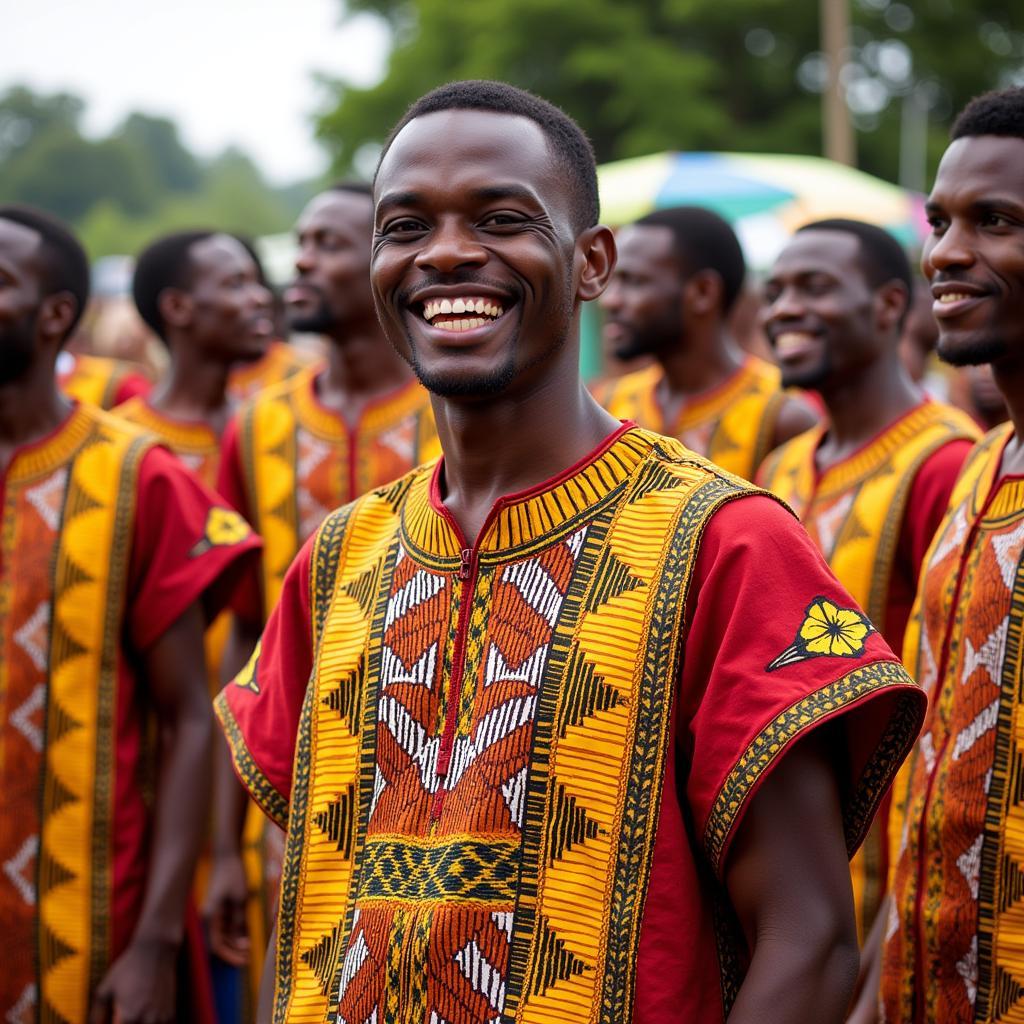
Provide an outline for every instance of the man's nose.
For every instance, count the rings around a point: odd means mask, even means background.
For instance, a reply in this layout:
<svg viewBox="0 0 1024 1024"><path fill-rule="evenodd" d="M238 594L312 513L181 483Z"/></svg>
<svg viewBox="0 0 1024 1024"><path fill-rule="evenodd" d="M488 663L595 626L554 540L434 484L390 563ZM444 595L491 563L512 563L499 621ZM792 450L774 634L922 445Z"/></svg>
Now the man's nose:
<svg viewBox="0 0 1024 1024"><path fill-rule="evenodd" d="M416 265L421 269L429 269L439 273L447 273L464 266L478 266L487 262L488 256L486 249L480 244L470 226L453 220L439 222L429 234L415 258Z"/></svg>

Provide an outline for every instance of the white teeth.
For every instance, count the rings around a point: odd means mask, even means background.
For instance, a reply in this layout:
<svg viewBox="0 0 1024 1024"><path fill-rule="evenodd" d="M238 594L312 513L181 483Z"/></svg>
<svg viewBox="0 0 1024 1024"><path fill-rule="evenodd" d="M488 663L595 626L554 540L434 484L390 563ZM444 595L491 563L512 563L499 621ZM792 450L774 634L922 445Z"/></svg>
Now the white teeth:
<svg viewBox="0 0 1024 1024"><path fill-rule="evenodd" d="M473 329L479 327L488 322L481 318L463 318L461 319L438 321L434 326L447 331L460 332Z"/></svg>
<svg viewBox="0 0 1024 1024"><path fill-rule="evenodd" d="M939 302L942 304L948 304L970 298L967 294L961 293L945 293L939 297Z"/></svg>
<svg viewBox="0 0 1024 1024"><path fill-rule="evenodd" d="M504 312L504 308L500 305L484 298L472 297L460 297L453 300L446 298L438 300L427 300L424 304L423 315L426 320L431 321L440 316L448 316L454 314L475 313L482 314L490 318L499 318Z"/></svg>
<svg viewBox="0 0 1024 1024"><path fill-rule="evenodd" d="M774 346L777 353L784 355L805 347L808 343L812 343L814 339L812 335L801 332L785 332L774 338Z"/></svg>

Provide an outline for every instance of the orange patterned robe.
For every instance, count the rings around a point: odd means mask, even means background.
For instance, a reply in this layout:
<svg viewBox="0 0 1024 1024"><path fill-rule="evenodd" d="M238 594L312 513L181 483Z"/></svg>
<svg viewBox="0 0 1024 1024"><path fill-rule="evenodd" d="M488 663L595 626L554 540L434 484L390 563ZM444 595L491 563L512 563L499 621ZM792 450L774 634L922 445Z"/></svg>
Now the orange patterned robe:
<svg viewBox="0 0 1024 1024"><path fill-rule="evenodd" d="M664 371L656 364L595 387L594 396L616 418L679 439L691 450L709 458L719 466L748 480L753 480L758 467L771 449L779 414L787 398L781 388L781 374L776 366L748 354L742 364L728 380L713 390L693 397L683 408L674 422L668 422L657 400L657 388Z"/></svg>
<svg viewBox="0 0 1024 1024"><path fill-rule="evenodd" d="M232 399L239 402L253 398L261 392L284 382L317 362L316 358L283 341L273 341L262 357L254 362L237 366L229 376L228 393Z"/></svg>
<svg viewBox="0 0 1024 1024"><path fill-rule="evenodd" d="M58 387L68 396L109 410L135 397L147 395L153 384L132 364L114 359L80 354L61 353L57 366Z"/></svg>
<svg viewBox="0 0 1024 1024"><path fill-rule="evenodd" d="M1024 641L1024 478L1000 476L1000 458L1013 429L1007 424L988 434L974 450L954 490L945 519L926 558L915 611L907 631L904 660L931 697L924 731L893 797L905 809L903 826L895 837L897 860L893 887L894 907L887 933L882 992L885 1020L891 1024L963 1022L1019 1024L1024 1021L1024 717L1022 713Z"/></svg>

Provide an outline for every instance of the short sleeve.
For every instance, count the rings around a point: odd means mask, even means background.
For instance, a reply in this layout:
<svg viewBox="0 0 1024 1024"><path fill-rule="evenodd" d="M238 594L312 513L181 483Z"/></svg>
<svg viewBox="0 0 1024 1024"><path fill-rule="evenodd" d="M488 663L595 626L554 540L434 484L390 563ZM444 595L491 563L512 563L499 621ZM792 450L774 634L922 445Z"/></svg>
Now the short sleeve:
<svg viewBox="0 0 1024 1024"><path fill-rule="evenodd" d="M290 796L293 763L299 720L313 662L309 577L315 534L305 543L284 578L281 595L249 662L233 682L227 685L215 701L215 708L230 747L236 771L253 798L269 816L284 828Z"/></svg>
<svg viewBox="0 0 1024 1024"><path fill-rule="evenodd" d="M245 480L239 434L240 428L239 419L236 415L229 423L221 439L221 455L218 467L217 492L256 529ZM262 624L264 612L262 597L260 565L258 558L249 564L245 579L235 590L231 606L232 613L244 622Z"/></svg>
<svg viewBox="0 0 1024 1024"><path fill-rule="evenodd" d="M208 623L229 603L233 591L257 557L260 541L245 521L168 451L156 446L145 455L139 469L135 525L129 583L128 615L131 644L139 652L146 649L196 601L201 601Z"/></svg>
<svg viewBox="0 0 1024 1024"><path fill-rule="evenodd" d="M721 876L728 850L753 794L798 739L828 722L839 726L835 763L850 853L855 851L923 721L926 699L850 596L835 579L805 531L788 511L769 497L753 495L728 503L712 516L700 545L688 600L683 667L679 689L678 742L688 770L684 795L711 867Z"/></svg>

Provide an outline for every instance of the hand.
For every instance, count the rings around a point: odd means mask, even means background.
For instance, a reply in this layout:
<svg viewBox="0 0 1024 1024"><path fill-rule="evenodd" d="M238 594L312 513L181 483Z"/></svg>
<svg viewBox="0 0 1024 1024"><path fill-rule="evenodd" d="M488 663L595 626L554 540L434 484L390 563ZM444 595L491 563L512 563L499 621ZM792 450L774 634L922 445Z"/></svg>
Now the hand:
<svg viewBox="0 0 1024 1024"><path fill-rule="evenodd" d="M112 1019L115 1024L175 1024L176 970L179 947L176 943L154 941L134 940L110 968L95 993L89 1017L90 1024L108 1024Z"/></svg>
<svg viewBox="0 0 1024 1024"><path fill-rule="evenodd" d="M213 861L208 886L208 894L204 913L208 924L208 936L211 952L229 965L242 968L249 962L250 944L246 916L247 886L241 856L237 853L216 856Z"/></svg>

